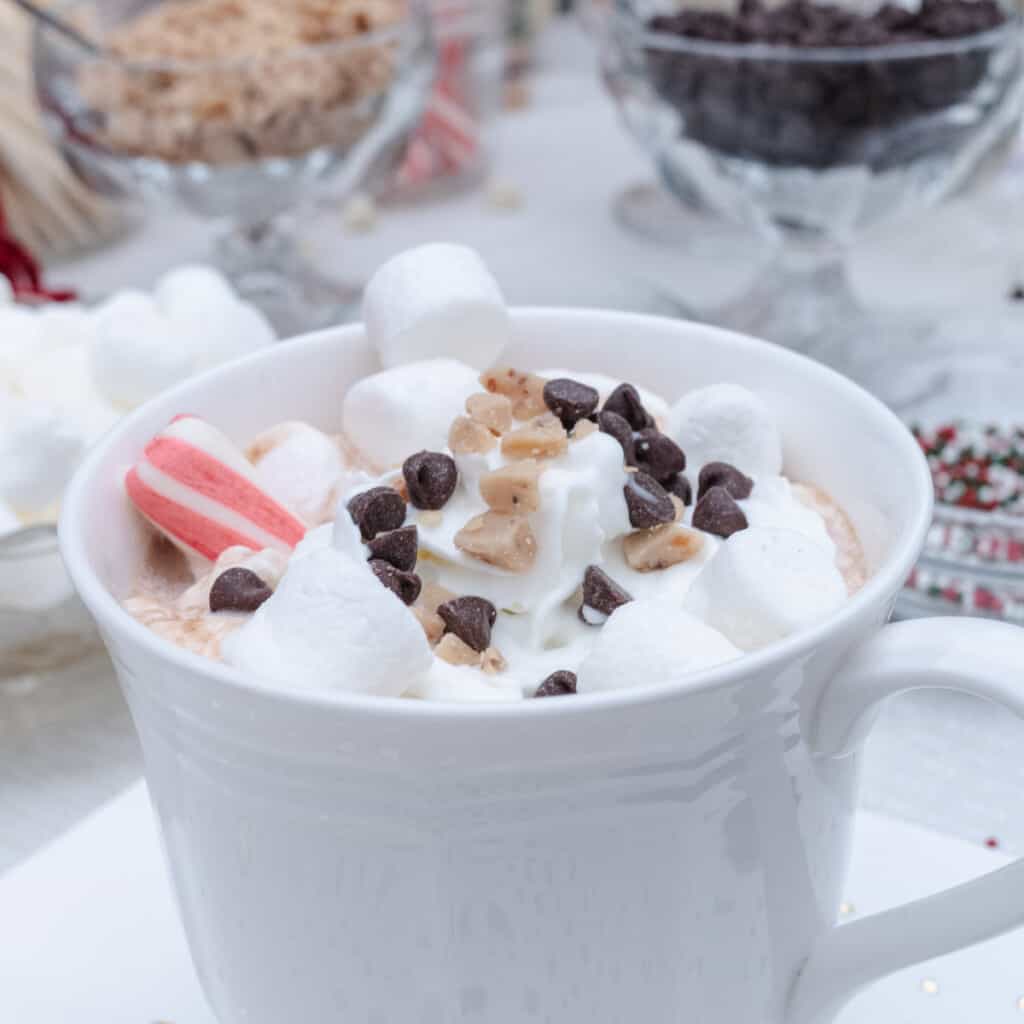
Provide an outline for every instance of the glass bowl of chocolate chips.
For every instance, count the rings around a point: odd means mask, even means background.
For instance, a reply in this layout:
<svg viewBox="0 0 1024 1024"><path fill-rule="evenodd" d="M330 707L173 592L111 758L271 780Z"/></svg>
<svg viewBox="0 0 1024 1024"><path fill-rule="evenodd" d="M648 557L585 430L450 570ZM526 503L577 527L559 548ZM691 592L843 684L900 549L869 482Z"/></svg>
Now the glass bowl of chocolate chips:
<svg viewBox="0 0 1024 1024"><path fill-rule="evenodd" d="M615 0L602 43L602 71L628 128L651 153L666 189L689 203L695 194L710 216L750 226L776 245L754 285L738 297L699 316L806 351L829 362L884 394L894 360L911 352L927 324L871 314L859 305L845 277L843 258L848 243L866 228L916 211L970 185L1015 136L1022 103L1021 31L1018 12L996 0L927 0L865 8L797 0L740 0L739 7L664 7L665 0Z"/></svg>

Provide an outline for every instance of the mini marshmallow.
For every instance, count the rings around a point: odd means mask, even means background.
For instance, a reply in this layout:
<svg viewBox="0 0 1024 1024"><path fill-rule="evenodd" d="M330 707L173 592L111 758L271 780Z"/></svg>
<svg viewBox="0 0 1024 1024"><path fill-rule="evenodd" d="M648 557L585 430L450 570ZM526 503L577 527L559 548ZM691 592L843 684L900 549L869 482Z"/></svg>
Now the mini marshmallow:
<svg viewBox="0 0 1024 1024"><path fill-rule="evenodd" d="M128 326L138 319L148 320L162 315L153 297L137 289L124 289L117 292L96 306L93 312L96 328L105 328L113 322Z"/></svg>
<svg viewBox="0 0 1024 1024"><path fill-rule="evenodd" d="M74 304L61 304L43 308L36 314L45 349L67 348L89 344L95 333L95 318L90 311Z"/></svg>
<svg viewBox="0 0 1024 1024"><path fill-rule="evenodd" d="M671 602L655 599L633 600L617 608L600 629L600 635L583 659L577 671L579 694L650 686L682 679L687 674L732 660L741 653L725 636Z"/></svg>
<svg viewBox="0 0 1024 1024"><path fill-rule="evenodd" d="M212 267L200 264L186 264L168 271L158 279L153 294L154 303L165 316L172 317L177 313L197 308L211 312L236 302L236 295L228 279L221 273Z"/></svg>
<svg viewBox="0 0 1024 1024"><path fill-rule="evenodd" d="M692 391L678 400L670 410L667 431L683 449L687 457L687 470L695 480L700 468L709 462L720 461L729 463L753 478L779 475L782 469L782 452L780 436L773 413L759 397L744 387L730 383L722 383Z"/></svg>
<svg viewBox="0 0 1024 1024"><path fill-rule="evenodd" d="M793 530L752 527L731 536L720 548L699 576L684 603L688 609L702 617L740 649L750 651L763 647L827 617L847 599L847 588L830 551Z"/></svg>
<svg viewBox="0 0 1024 1024"><path fill-rule="evenodd" d="M194 352L196 372L245 356L276 341L276 335L268 320L258 309L247 303L235 300L212 319L204 319L198 307L192 314L171 316L171 325L176 330L189 331L188 347Z"/></svg>
<svg viewBox="0 0 1024 1024"><path fill-rule="evenodd" d="M352 386L343 400L342 413L343 428L347 437L370 463L382 470L399 465L410 455L424 449L436 451L446 449L448 434L453 420L464 412L465 398L481 389L477 373L468 365L449 359L435 359L392 368L362 379Z"/></svg>
<svg viewBox="0 0 1024 1024"><path fill-rule="evenodd" d="M39 353L43 342L38 314L14 306L8 307L0 306L0 387L9 387L13 386L24 365Z"/></svg>
<svg viewBox="0 0 1024 1024"><path fill-rule="evenodd" d="M320 688L382 696L398 696L431 667L432 655L421 626L410 610L366 569L341 552L326 547L291 562L276 591L241 629L226 639L222 647L226 661L243 671L289 687L308 689Z"/></svg>
<svg viewBox="0 0 1024 1024"><path fill-rule="evenodd" d="M246 355L276 341L276 334L265 316L253 306L238 299L229 291L223 293L211 287L205 295L201 292L190 299L187 289L172 303L157 303L171 331L176 335L179 344L191 354L194 373Z"/></svg>
<svg viewBox="0 0 1024 1024"><path fill-rule="evenodd" d="M510 335L510 321L501 290L478 254L472 249L456 244L434 243L404 251L381 266L368 283L364 292L363 313L368 338L377 350L384 367L388 368L421 360L449 357L481 370L494 364Z"/></svg>
<svg viewBox="0 0 1024 1024"><path fill-rule="evenodd" d="M256 438L248 450L254 464L256 482L310 525L321 523L333 515L332 503L338 486L345 487L352 472L348 470L336 442L320 431L304 423L294 421L280 424Z"/></svg>
<svg viewBox="0 0 1024 1024"><path fill-rule="evenodd" d="M76 424L57 407L41 402L31 402L21 399L4 399L0 404L0 498L23 514L37 513L59 499L63 488L73 473L85 449L85 441Z"/></svg>
<svg viewBox="0 0 1024 1024"><path fill-rule="evenodd" d="M91 444L116 423L120 416L118 410L99 393L92 376L92 359L90 349L84 345L60 349L44 350L24 365L16 380L16 388L24 398L59 407L71 422L77 425L87 443Z"/></svg>
<svg viewBox="0 0 1024 1024"><path fill-rule="evenodd" d="M122 409L131 409L163 390L187 378L193 371L193 355L152 304L128 294L111 301L97 317L95 339L91 348L91 376L100 394L112 404Z"/></svg>
<svg viewBox="0 0 1024 1024"><path fill-rule="evenodd" d="M569 378L598 390L602 404L607 398L623 381L603 374L595 373L582 373L560 369L549 369L538 372L538 376L548 380L560 378ZM669 414L669 405L660 395L641 387L634 385L645 408L659 423L666 424Z"/></svg>

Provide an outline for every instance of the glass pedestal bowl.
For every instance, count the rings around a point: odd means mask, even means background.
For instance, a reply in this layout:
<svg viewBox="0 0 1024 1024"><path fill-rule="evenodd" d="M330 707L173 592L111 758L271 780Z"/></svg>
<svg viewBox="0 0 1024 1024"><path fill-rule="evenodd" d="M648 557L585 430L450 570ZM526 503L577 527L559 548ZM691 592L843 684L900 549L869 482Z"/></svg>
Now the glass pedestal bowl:
<svg viewBox="0 0 1024 1024"><path fill-rule="evenodd" d="M191 5L165 0L69 0L59 9L96 39L122 41L97 56L46 27L36 27L33 50L36 87L46 123L72 168L94 189L114 197L171 200L224 226L214 256L243 297L260 305L284 336L334 321L353 295L303 262L290 230L290 215L327 180L333 195L341 196L367 178L388 178L396 169L431 85L434 61L427 6L422 0L394 0L336 12L352 21L340 30L348 37L299 45L276 41L271 21L263 39L241 38L237 52L212 61L208 57L164 59L159 30L129 41L123 36L158 9L183 11ZM231 17L220 28L196 25L195 32L235 32ZM191 26L185 22L176 52L187 51Z"/></svg>
<svg viewBox="0 0 1024 1024"><path fill-rule="evenodd" d="M897 405L911 397L888 391L899 379L899 366L913 360L930 335L927 318L877 314L860 307L845 277L844 254L849 242L868 227L916 212L969 185L1016 133L1022 102L1021 33L1017 15L1007 9L1003 23L972 34L909 42L842 47L718 41L679 34L661 8L645 0L616 0L603 41L602 69L628 129L649 150L665 187L690 204L695 194L704 213L746 225L774 243L773 255L750 290L725 306L696 315L805 351L843 370ZM679 313L693 316L694 308L681 299Z"/></svg>
<svg viewBox="0 0 1024 1024"><path fill-rule="evenodd" d="M0 681L48 671L76 661L87 653L100 647L100 639L90 616L76 594L59 553L56 527L48 524L25 527L0 538Z"/></svg>

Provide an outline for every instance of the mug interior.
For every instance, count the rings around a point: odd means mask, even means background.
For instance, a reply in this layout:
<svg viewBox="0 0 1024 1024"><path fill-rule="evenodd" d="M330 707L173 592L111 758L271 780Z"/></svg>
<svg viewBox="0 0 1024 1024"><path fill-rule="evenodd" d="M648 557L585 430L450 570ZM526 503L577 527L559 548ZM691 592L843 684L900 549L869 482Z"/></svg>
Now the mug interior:
<svg viewBox="0 0 1024 1024"><path fill-rule="evenodd" d="M514 335L501 362L525 369L557 368L601 373L651 389L671 401L691 389L723 381L752 388L774 410L782 435L786 475L795 481L815 484L830 494L849 515L863 544L871 576L865 587L825 623L707 674L715 678L793 645L813 642L817 634L866 603L892 599L904 580L923 541L931 513L931 481L924 458L910 433L886 407L836 372L782 348L704 325L632 314L582 310L513 310ZM298 418L328 432L340 432L342 396L356 380L380 368L360 324L328 330L282 344L189 381L146 404L119 424L88 456L65 496L60 529L63 555L78 590L103 630L132 631L134 642L156 645L161 656L182 658L192 671L251 684L231 669L174 647L145 629L120 608L119 601L129 594L145 554L148 531L124 493L122 479L147 442L178 413L203 416L240 444L275 423ZM483 713L502 713L517 705L487 705ZM424 703L371 698L376 704L420 705ZM288 694L294 700L316 699L315 692ZM609 695L588 695L568 703L598 700Z"/></svg>

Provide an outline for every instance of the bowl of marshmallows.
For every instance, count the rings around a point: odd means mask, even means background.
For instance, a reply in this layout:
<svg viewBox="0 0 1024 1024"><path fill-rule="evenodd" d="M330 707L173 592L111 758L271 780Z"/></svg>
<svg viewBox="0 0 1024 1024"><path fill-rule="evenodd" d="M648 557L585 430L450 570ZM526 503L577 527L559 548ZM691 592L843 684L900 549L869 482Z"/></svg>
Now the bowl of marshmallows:
<svg viewBox="0 0 1024 1024"><path fill-rule="evenodd" d="M61 304L33 307L16 304L4 277L0 276L0 678L53 668L69 663L97 645L94 627L74 593L58 553L55 523L63 490L87 449L119 418L154 395L200 371L244 355L276 340L272 327L256 308L240 299L225 278L211 267L182 266L163 275L151 291L121 289L97 305Z"/></svg>

